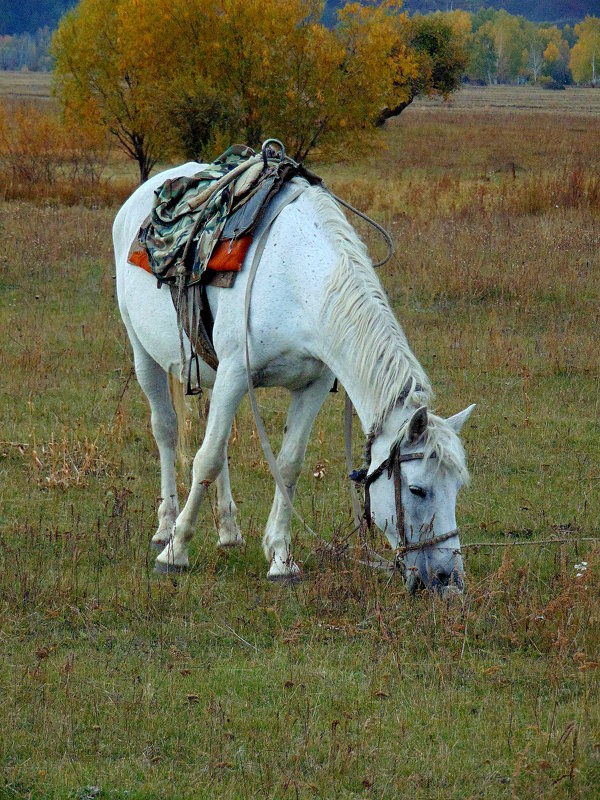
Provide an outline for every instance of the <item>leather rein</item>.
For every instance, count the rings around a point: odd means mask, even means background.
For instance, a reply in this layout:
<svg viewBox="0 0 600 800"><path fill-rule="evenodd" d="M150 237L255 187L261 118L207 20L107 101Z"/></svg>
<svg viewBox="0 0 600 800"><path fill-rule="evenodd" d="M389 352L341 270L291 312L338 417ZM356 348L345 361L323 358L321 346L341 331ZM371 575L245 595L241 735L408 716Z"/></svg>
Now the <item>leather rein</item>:
<svg viewBox="0 0 600 800"><path fill-rule="evenodd" d="M401 454L402 435L393 446L387 459L369 474L372 444L376 434L372 430L367 441L367 467L350 473L352 503L356 525L361 533L372 528L373 523L371 514L370 487L387 469L388 477L394 476L394 483L398 541L403 543L395 550L395 561L391 563L380 557L366 546L368 561L363 563L376 569L383 569L393 574L402 564L402 560L407 553L427 549L458 535L458 529L414 543L406 535L404 521L404 509L401 496L401 464L425 458L424 452ZM305 187L301 185L287 197L270 220L259 237L251 264L246 288L244 314L246 368L249 398L262 448L269 467L285 503L308 532L317 537L315 533L295 509L274 455L258 409L250 361L249 344L249 324L251 297L254 280L272 225L281 211L304 191ZM321 185L335 200L367 221L383 234L388 246L388 255L373 267L379 267L386 263L393 254L393 244L390 236L381 226L335 195L326 186ZM346 458L348 470L352 470L352 403L346 394L346 419L345 430ZM354 483L365 483L365 507L362 517ZM402 391L396 403L403 404L410 392L414 382L411 378ZM266 164L266 146L275 141L281 148L281 159L286 158L281 142L271 139L263 144L263 155ZM415 391L421 390L420 385L414 383ZM327 550L332 547L324 543Z"/></svg>

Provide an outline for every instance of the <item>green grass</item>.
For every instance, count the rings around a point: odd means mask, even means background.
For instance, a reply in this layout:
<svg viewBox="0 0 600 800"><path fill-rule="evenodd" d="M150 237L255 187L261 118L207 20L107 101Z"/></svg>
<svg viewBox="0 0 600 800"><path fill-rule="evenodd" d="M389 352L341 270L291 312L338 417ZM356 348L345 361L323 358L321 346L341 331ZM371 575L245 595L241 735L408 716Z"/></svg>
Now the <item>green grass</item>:
<svg viewBox="0 0 600 800"><path fill-rule="evenodd" d="M568 135L568 111L552 112L544 128L529 114L516 124L509 115L476 108L463 117L446 108L412 110L385 134L385 149L357 164L319 168L340 193L391 226L400 247L381 275L396 312L437 391L436 407L447 416L476 401L477 409L464 435L473 481L461 494L457 514L465 546L483 541L512 547L465 547L469 589L462 603L446 604L431 596L409 599L400 580L389 581L350 562L334 562L297 528L295 551L306 580L293 590L268 584L260 540L274 489L244 402L237 419L237 436L230 445L232 485L248 546L227 557L217 551L212 509L201 509L189 574L174 581L156 579L148 541L155 529L159 487L157 458L146 403L130 373L131 352L116 308L110 238L113 209L1 203L0 350L0 798L433 798L597 798L600 781L600 568L597 547L586 539L600 535L598 310L600 306L600 212L590 189L557 195L566 153L576 146L587 154L580 167L591 182L598 164L593 144L598 118L578 121L586 130ZM297 497L298 510L326 540L349 531L351 516L343 459L342 394L329 397L315 424ZM265 420L276 445L286 412L283 393L260 393ZM485 164L511 162L519 123L527 133L520 147L521 172L490 173ZM322 480L312 477L316 463L326 464ZM574 565L584 560L589 568L577 579ZM180 469L180 487L187 492L187 469ZM561 545L535 543L556 538L569 540ZM363 444L356 434L356 459Z"/></svg>

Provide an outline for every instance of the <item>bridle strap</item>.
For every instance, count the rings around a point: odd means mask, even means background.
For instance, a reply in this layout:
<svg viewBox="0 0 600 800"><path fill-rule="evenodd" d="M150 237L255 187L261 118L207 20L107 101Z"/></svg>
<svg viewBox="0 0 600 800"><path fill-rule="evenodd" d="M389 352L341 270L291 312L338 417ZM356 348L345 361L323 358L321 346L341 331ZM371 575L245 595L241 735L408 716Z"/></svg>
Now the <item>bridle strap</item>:
<svg viewBox="0 0 600 800"><path fill-rule="evenodd" d="M402 502L401 491L401 463L400 458L395 458L393 462L393 470L394 488L396 512L396 524L398 540L403 542L403 546L407 546L405 527L404 510L404 506Z"/></svg>
<svg viewBox="0 0 600 800"><path fill-rule="evenodd" d="M396 514L396 526L398 541L403 543L396 549L396 568L407 553L421 551L430 548L459 535L459 529L457 528L442 534L414 543L409 542L406 536L404 506L401 495L402 487L401 464L425 459L425 452L400 453L401 438L392 448L388 457L376 468L364 477L365 497L364 513L361 522L370 530L373 524L371 510L370 486L387 471L389 478L393 477ZM370 436L367 448L367 457L370 462L373 436ZM436 457L433 453L431 457Z"/></svg>
<svg viewBox="0 0 600 800"><path fill-rule="evenodd" d="M351 480L351 498L355 525L364 537L365 529L370 530L373 524L371 510L370 486L387 471L389 479L393 476L396 514L396 526L398 541L403 543L396 550L396 568L407 553L426 550L460 534L458 528L422 541L411 543L406 537L404 506L401 495L402 487L401 464L425 459L425 452L418 452L401 454L400 450L403 437L402 429L398 441L393 445L387 458L369 474L372 446L377 432L372 428L367 440L366 455L367 466L352 472L352 418L353 406L346 392L345 409L345 441L346 463ZM397 404L401 405L405 402L411 391L422 391L422 387L411 379L405 385L397 400ZM363 483L365 492L364 511L360 516L360 507L354 483ZM430 457L434 458L436 453L432 453Z"/></svg>
<svg viewBox="0 0 600 800"><path fill-rule="evenodd" d="M352 473L353 469L352 464L352 423L353 405L346 391L345 396L345 418L344 433L345 445L346 467L348 474ZM351 501L355 528L359 530L365 517L361 512L361 507L360 502L356 488L355 481L351 480L350 485Z"/></svg>
<svg viewBox="0 0 600 800"><path fill-rule="evenodd" d="M454 529L421 542L411 543L407 543L396 549L396 555L397 559L401 559L408 553L422 550L439 544L452 538L460 535L460 530L457 528Z"/></svg>

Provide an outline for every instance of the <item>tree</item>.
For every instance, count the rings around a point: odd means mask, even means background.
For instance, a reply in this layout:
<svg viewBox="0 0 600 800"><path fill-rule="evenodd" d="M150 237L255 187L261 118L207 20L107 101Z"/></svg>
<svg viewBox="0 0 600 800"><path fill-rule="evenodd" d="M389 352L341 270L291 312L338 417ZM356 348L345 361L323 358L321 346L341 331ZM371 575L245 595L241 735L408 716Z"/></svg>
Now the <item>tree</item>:
<svg viewBox="0 0 600 800"><path fill-rule="evenodd" d="M416 15L409 19L404 19L397 29L398 40L395 48L401 49L412 60L410 74L399 74L394 81L395 90L400 96L400 101L394 104L388 103L379 113L375 124L381 125L388 119L399 114L419 95L439 95L446 98L461 85L468 63L468 56L465 44L466 38L455 34L452 27L452 19L447 19L441 14L425 16Z"/></svg>
<svg viewBox="0 0 600 800"><path fill-rule="evenodd" d="M489 28L485 23L478 29L474 35L470 55L470 59L469 76L477 80L484 80L490 85L497 82L497 78L498 56L494 39Z"/></svg>
<svg viewBox="0 0 600 800"><path fill-rule="evenodd" d="M557 45L554 41L549 43L544 53L544 58L546 62L548 74L557 84L563 85L572 83L573 79L569 65L570 59L570 50L568 42L562 37Z"/></svg>
<svg viewBox="0 0 600 800"><path fill-rule="evenodd" d="M409 21L400 11L400 0L386 0L377 4L348 3L340 12L338 26L332 30L321 24L322 0L287 0L282 14L281 0L83 0L64 18L54 39L56 92L66 114L103 127L138 164L142 181L159 157L182 155L196 158L238 139L256 148L267 136L281 139L295 158L303 160L315 146L344 143L355 145L370 137L385 108L385 118L398 113L419 93L449 94L459 83L466 57L450 26L439 17Z"/></svg>
<svg viewBox="0 0 600 800"><path fill-rule="evenodd" d="M570 66L574 80L578 83L590 82L595 88L600 70L600 18L587 15L583 22L575 26L575 33L578 39L571 51Z"/></svg>
<svg viewBox="0 0 600 800"><path fill-rule="evenodd" d="M140 41L133 41L123 34L123 24L135 4L135 0L81 0L78 6L63 18L53 40L52 50L55 61L55 92L67 117L72 117L91 126L101 126L111 134L125 153L137 162L141 181L145 180L162 152L160 133L152 116L152 84L143 70L144 61L139 58Z"/></svg>
<svg viewBox="0 0 600 800"><path fill-rule="evenodd" d="M555 26L537 26L532 23L525 23L523 28L527 49L527 67L534 84L536 83L542 72L548 65L550 61L560 58L559 44L561 40L561 31Z"/></svg>
<svg viewBox="0 0 600 800"><path fill-rule="evenodd" d="M519 75L525 66L525 60L527 49L522 24L524 20L509 14L502 10L495 14L493 21L489 25L489 29L494 41L497 54L497 76L499 81L505 83L517 80Z"/></svg>

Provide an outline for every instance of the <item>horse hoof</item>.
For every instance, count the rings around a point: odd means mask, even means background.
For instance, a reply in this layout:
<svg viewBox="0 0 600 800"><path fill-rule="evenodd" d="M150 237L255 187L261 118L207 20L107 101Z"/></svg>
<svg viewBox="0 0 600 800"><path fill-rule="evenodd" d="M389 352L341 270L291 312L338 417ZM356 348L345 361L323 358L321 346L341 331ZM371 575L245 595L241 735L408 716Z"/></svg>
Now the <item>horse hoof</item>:
<svg viewBox="0 0 600 800"><path fill-rule="evenodd" d="M267 579L269 582L276 583L284 585L289 586L295 585L301 583L303 579L300 573L296 572L297 573L285 574L281 574L267 575Z"/></svg>
<svg viewBox="0 0 600 800"><path fill-rule="evenodd" d="M157 560L156 560L154 565L154 569L155 573L163 575L173 574L174 575L183 573L188 570L188 566L186 565L166 564Z"/></svg>
<svg viewBox="0 0 600 800"><path fill-rule="evenodd" d="M166 546L168 543L168 539L167 541L163 541L157 540L152 539L151 541L150 539L150 548L157 551L161 552Z"/></svg>
<svg viewBox="0 0 600 800"><path fill-rule="evenodd" d="M227 541L223 542L219 541L217 544L218 549L224 552L230 552L242 548L245 544L245 539L240 539L238 540Z"/></svg>

